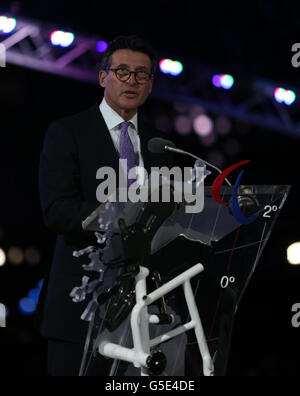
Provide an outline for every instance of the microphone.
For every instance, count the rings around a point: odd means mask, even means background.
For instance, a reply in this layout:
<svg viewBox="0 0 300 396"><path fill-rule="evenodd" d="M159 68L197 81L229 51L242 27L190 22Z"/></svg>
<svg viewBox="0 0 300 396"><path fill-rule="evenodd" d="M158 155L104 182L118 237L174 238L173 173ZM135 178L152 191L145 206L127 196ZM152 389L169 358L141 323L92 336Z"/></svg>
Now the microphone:
<svg viewBox="0 0 300 396"><path fill-rule="evenodd" d="M168 140L155 137L157 138L153 138L148 141L148 152L149 150L152 154L153 153L161 154L168 150L169 147L176 148L175 144L172 142Z"/></svg>
<svg viewBox="0 0 300 396"><path fill-rule="evenodd" d="M197 160L201 161L221 174L223 172L215 166L211 164L199 157L193 154L177 148L175 144L171 141L164 139L156 137L149 140L148 145L148 150L153 153L159 153L161 154L167 151L185 155L187 155ZM255 195L252 191L243 191L243 194L238 196L238 203L239 207L243 210L244 214L249 217L258 212L259 208L259 204L257 199ZM229 186L232 186L226 177L225 180ZM231 214L233 213L229 205L229 210ZM250 187L246 187L245 190L246 190Z"/></svg>
<svg viewBox="0 0 300 396"><path fill-rule="evenodd" d="M150 139L148 143L148 150L152 153L154 153L161 154L167 151L176 153L178 154L187 155L197 160L201 161L218 172L220 174L223 172L218 168L199 157L193 154L177 148L175 144L171 141L161 138L156 137L151 139ZM230 182L229 182L227 178L225 178L225 180L229 186L232 186Z"/></svg>

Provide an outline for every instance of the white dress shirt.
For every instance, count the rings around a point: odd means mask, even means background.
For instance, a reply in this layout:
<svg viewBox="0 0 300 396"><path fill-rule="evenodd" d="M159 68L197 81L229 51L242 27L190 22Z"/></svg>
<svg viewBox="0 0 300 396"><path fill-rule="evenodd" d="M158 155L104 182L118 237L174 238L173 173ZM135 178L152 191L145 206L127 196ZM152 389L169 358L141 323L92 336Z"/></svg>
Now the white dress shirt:
<svg viewBox="0 0 300 396"><path fill-rule="evenodd" d="M108 105L104 97L99 107L101 113L103 117L111 136L114 145L117 152L119 153L120 139L121 132L121 128L120 124L125 121L119 114ZM139 135L138 130L138 120L137 113L129 120L130 124L128 128L128 133L134 148L135 153L138 155L138 165L140 168L137 173L137 178L138 184L143 185L144 175L142 171L144 164L141 152L141 147Z"/></svg>

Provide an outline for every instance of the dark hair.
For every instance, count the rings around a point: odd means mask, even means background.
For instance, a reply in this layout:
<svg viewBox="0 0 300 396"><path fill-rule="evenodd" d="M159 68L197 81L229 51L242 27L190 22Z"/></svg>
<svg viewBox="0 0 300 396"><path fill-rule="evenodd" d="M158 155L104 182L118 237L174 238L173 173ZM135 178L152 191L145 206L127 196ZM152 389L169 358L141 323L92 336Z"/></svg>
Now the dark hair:
<svg viewBox="0 0 300 396"><path fill-rule="evenodd" d="M115 51L122 49L129 49L133 51L136 51L144 53L148 55L151 61L151 72L154 73L156 68L156 56L153 50L145 40L137 36L119 36L110 42L106 50L103 54L100 66L101 70L104 70L110 67L112 62L112 56Z"/></svg>

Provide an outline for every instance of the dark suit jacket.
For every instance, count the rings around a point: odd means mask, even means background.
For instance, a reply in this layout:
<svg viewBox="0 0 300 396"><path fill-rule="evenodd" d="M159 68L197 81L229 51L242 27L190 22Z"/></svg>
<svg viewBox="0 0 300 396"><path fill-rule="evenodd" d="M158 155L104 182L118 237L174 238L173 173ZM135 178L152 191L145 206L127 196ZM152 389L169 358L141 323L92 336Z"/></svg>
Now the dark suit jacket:
<svg viewBox="0 0 300 396"><path fill-rule="evenodd" d="M84 342L88 324L80 319L88 300L77 304L73 303L69 294L74 287L81 285L81 280L84 275L91 276L80 267L88 262L87 257L76 258L72 256L73 251L92 245L96 245L96 240L92 234L82 231L81 222L100 204L96 199L96 189L101 181L96 179L96 172L100 167L109 166L117 170L119 156L114 146L109 132L97 104L91 108L81 113L52 123L47 131L40 160L39 180L40 198L45 223L48 228L58 234L51 268L48 279L41 294L39 305L42 309L42 317L41 332L45 337L60 339L75 342ZM138 126L141 142L141 147L145 168L149 171L151 166L157 166L170 165L170 158L163 155L150 154L147 149L147 141L154 136L159 136L159 132L150 127L139 118Z"/></svg>

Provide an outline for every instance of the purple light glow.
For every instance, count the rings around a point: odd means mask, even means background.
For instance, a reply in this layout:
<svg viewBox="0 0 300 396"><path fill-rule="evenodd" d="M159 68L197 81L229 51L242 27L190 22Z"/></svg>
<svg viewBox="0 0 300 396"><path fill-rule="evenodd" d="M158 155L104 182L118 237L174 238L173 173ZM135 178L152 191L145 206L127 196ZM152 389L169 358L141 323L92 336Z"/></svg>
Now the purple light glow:
<svg viewBox="0 0 300 396"><path fill-rule="evenodd" d="M97 44L97 52L101 53L105 52L108 46L108 44L104 41L98 41Z"/></svg>

